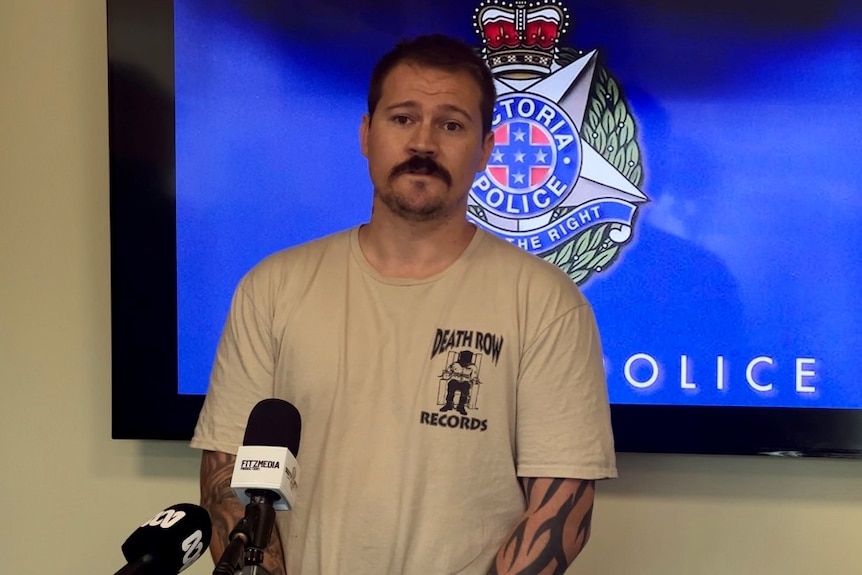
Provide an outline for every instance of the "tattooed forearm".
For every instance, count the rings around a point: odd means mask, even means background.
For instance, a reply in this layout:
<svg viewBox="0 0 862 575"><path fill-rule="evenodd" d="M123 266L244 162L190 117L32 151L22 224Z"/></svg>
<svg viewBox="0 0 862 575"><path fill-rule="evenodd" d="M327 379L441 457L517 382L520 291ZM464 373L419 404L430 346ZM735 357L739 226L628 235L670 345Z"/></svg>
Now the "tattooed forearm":
<svg viewBox="0 0 862 575"><path fill-rule="evenodd" d="M536 478L525 478L524 484L528 508L508 536L498 553L488 575L562 575L584 546L589 538L595 486L594 482L570 479Z"/></svg>
<svg viewBox="0 0 862 575"><path fill-rule="evenodd" d="M211 451L204 451L201 459L200 481L201 505L210 513L213 529L213 534L210 549L214 562L218 562L228 543L229 534L245 514L244 508L235 495L230 486L235 459L234 455ZM278 536L277 527L273 532L269 545L266 550L263 566L270 575L285 575L285 567L283 551Z"/></svg>
<svg viewBox="0 0 862 575"><path fill-rule="evenodd" d="M230 531L243 516L244 510L230 487L235 457L221 452L206 451L202 454L200 477L201 505L209 511L213 528L213 534L210 549L214 560L218 561L227 544Z"/></svg>

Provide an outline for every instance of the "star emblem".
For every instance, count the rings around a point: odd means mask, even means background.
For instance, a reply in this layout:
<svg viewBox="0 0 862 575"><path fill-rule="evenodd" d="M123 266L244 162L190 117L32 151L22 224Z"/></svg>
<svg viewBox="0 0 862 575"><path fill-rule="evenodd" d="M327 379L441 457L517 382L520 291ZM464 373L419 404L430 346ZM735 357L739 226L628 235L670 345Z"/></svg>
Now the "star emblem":
<svg viewBox="0 0 862 575"><path fill-rule="evenodd" d="M558 68L545 78L534 78L522 80L494 78L499 98L514 93L533 94L554 102L568 115L577 130L581 151L581 166L575 182L559 207L575 207L600 199L619 200L634 206L646 202L648 198L598 151L593 148L587 135L582 130L590 97L590 92L597 59L597 51L593 50L585 54L573 62ZM487 213L488 222L502 230L523 231L534 229L537 224L526 220L514 220ZM526 131L517 130L512 132L515 141L525 141ZM548 162L545 151L537 151L535 155L537 163ZM515 162L524 162L524 154L515 154ZM627 226L622 232L626 234L631 233L631 228Z"/></svg>

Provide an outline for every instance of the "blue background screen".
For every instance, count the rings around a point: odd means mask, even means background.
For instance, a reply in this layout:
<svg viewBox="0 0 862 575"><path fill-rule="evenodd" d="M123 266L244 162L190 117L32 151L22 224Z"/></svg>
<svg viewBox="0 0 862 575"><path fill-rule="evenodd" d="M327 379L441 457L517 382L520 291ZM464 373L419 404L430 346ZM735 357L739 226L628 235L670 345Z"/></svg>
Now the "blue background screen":
<svg viewBox="0 0 862 575"><path fill-rule="evenodd" d="M566 80L558 62L548 74L554 81L500 79L500 100L510 97L510 111L525 91L567 113L569 122L556 130L530 114L496 125L498 137L536 125L534 144L561 161L563 150L552 150L554 133L575 136L567 151L575 163L536 173L538 180L577 178L569 203L561 203L557 246L536 205L521 205L536 218L523 233L508 231L503 193L488 193L490 183L522 200L513 172L499 169L471 191L473 219L543 257L567 266L595 309L603 341L612 403L862 408L858 350L862 349L862 303L855 289L862 284L862 140L862 8L858 3L829 1L797 7L785 2L567 2L568 28L557 46L582 73ZM478 1L304 1L176 0L175 5L176 124L179 392L203 394L235 284L253 265L270 253L368 221L372 192L358 138L370 72L376 60L398 40L423 33L446 32L483 47L473 21ZM567 218L582 222L571 234L594 234L566 247L562 237ZM601 264L585 271L572 262L577 252ZM623 157L607 149L630 141ZM568 87L573 95L567 103L556 100ZM599 262L602 248L616 248Z"/></svg>

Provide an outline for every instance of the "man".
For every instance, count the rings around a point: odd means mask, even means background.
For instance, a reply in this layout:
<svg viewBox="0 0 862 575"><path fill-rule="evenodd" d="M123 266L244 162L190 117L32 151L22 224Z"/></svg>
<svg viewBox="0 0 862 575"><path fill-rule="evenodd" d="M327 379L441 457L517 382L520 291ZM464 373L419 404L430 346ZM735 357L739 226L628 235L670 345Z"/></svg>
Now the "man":
<svg viewBox="0 0 862 575"><path fill-rule="evenodd" d="M209 392L191 445L204 450L201 469L202 502L210 511L215 525L213 556L220 557L228 533L244 512L229 490L234 456L251 408L262 398L277 396L295 404L304 418L298 499L294 510L280 514L264 567L270 572L294 575L383 574L502 574L563 573L589 538L595 480L616 475L600 341L591 309L571 280L557 268L473 226L466 219L467 195L477 172L483 170L494 146L491 128L495 93L491 73L467 44L441 36L427 36L401 44L382 58L373 72L360 137L374 189L372 218L368 224L267 257L244 277L237 288L217 354ZM482 402L465 415L439 412L440 374L462 351L481 353Z"/></svg>

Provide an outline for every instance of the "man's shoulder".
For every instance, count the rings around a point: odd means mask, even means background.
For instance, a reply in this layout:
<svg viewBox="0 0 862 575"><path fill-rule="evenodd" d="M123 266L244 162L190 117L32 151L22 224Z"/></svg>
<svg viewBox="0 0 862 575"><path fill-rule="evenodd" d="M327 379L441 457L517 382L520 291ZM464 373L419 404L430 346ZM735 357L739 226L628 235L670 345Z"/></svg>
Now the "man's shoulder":
<svg viewBox="0 0 862 575"><path fill-rule="evenodd" d="M478 233L485 234L478 257L490 264L493 271L514 280L514 285L521 287L529 285L531 291L535 290L566 293L577 303L586 303L585 299L579 288L569 275L560 268L539 256L526 251L520 247L489 232L480 229Z"/></svg>
<svg viewBox="0 0 862 575"><path fill-rule="evenodd" d="M554 275L558 275L562 272L558 267L545 260L539 256L529 252L511 242L507 241L492 233L481 228L477 231L484 235L481 245L486 254L492 254L497 257L509 259L514 264L522 266L526 266L540 273ZM567 277L564 273L562 277Z"/></svg>
<svg viewBox="0 0 862 575"><path fill-rule="evenodd" d="M247 276L254 277L273 275L279 275L288 271L294 272L306 265L316 266L322 259L332 256L335 252L341 251L348 253L352 228L329 234L325 236L313 239L294 246L277 251L263 258L249 270Z"/></svg>
<svg viewBox="0 0 862 575"><path fill-rule="evenodd" d="M317 277L319 271L325 266L344 267L337 260L349 257L351 229L348 229L305 242L301 244L272 253L259 261L243 275L239 282L238 290L257 301L266 301L275 298L277 294L288 293L292 290L302 290L312 278Z"/></svg>

